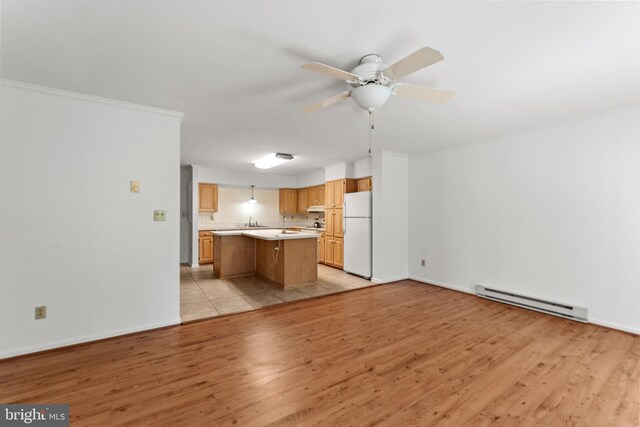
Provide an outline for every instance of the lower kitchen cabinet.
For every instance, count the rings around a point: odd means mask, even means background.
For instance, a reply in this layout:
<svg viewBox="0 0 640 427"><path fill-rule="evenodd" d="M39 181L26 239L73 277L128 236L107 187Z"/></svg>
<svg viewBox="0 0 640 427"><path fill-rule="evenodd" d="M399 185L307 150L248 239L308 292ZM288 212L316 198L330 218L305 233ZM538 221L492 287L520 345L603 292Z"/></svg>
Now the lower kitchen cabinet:
<svg viewBox="0 0 640 427"><path fill-rule="evenodd" d="M324 263L331 266L339 268L343 268L344 264L343 256L344 252L344 240L341 238L326 237L324 244Z"/></svg>
<svg viewBox="0 0 640 427"><path fill-rule="evenodd" d="M337 239L334 239L334 264L332 264L336 267L343 268L344 266L344 240L339 238L335 238Z"/></svg>
<svg viewBox="0 0 640 427"><path fill-rule="evenodd" d="M209 231L199 231L199 264L206 264L213 263L214 257L213 234Z"/></svg>

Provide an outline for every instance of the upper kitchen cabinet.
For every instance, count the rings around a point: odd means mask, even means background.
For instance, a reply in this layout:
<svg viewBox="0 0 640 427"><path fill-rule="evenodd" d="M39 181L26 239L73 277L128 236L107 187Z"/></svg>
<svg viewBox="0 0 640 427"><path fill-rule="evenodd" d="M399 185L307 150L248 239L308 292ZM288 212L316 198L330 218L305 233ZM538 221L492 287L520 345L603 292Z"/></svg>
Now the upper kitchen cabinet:
<svg viewBox="0 0 640 427"><path fill-rule="evenodd" d="M311 206L318 205L318 190L317 192L318 187L309 187L307 190L307 207Z"/></svg>
<svg viewBox="0 0 640 427"><path fill-rule="evenodd" d="M357 190L357 182L353 179L338 179L340 180L329 181L325 183L325 207L330 208L341 208L343 204L344 194L354 192Z"/></svg>
<svg viewBox="0 0 640 427"><path fill-rule="evenodd" d="M199 212L217 212L218 208L218 184L203 183L199 183Z"/></svg>
<svg viewBox="0 0 640 427"><path fill-rule="evenodd" d="M316 187L317 189L317 205L325 205L325 185L321 185Z"/></svg>
<svg viewBox="0 0 640 427"><path fill-rule="evenodd" d="M308 204L308 190L309 189L306 188L302 189L298 189L297 192L297 212L300 213L305 213L307 212Z"/></svg>
<svg viewBox="0 0 640 427"><path fill-rule="evenodd" d="M323 205L325 204L324 200L325 190L325 185L321 185L319 186L307 187L307 206L312 206Z"/></svg>
<svg viewBox="0 0 640 427"><path fill-rule="evenodd" d="M297 196L298 190L294 189L289 189L283 188L279 190L279 205L281 214L294 214L298 212Z"/></svg>
<svg viewBox="0 0 640 427"><path fill-rule="evenodd" d="M362 178L357 180L357 190L358 192L371 191L372 189L372 180L371 176L366 178Z"/></svg>

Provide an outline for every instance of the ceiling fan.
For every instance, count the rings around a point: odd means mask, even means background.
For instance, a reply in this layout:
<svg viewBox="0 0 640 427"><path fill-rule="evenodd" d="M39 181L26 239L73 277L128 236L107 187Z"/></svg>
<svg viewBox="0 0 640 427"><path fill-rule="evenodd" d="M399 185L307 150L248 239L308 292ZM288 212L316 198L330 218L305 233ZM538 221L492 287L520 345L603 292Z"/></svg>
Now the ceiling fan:
<svg viewBox="0 0 640 427"><path fill-rule="evenodd" d="M386 65L379 54L368 54L361 58L358 66L349 72L322 63L314 62L302 65L302 69L322 74L342 80L351 85L352 89L343 92L304 108L305 113L313 112L331 105L343 99L352 98L362 108L370 112L383 105L392 94L402 97L428 101L442 104L450 100L454 96L453 92L398 82L397 80L414 72L443 60L444 58L440 52L428 47L424 47L390 66Z"/></svg>

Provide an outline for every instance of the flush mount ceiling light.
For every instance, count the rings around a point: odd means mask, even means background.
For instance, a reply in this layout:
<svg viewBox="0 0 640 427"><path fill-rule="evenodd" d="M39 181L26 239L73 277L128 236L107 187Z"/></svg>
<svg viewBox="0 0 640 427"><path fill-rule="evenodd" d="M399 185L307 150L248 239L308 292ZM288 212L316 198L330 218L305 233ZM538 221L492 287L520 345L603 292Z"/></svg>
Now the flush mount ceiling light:
<svg viewBox="0 0 640 427"><path fill-rule="evenodd" d="M272 153L258 160L254 164L254 166L261 169L268 169L279 165L293 159L295 157L291 154L279 153Z"/></svg>
<svg viewBox="0 0 640 427"><path fill-rule="evenodd" d="M254 197L254 189L255 185L250 185L251 189L251 199L249 199L247 203L252 205L257 204L257 200Z"/></svg>

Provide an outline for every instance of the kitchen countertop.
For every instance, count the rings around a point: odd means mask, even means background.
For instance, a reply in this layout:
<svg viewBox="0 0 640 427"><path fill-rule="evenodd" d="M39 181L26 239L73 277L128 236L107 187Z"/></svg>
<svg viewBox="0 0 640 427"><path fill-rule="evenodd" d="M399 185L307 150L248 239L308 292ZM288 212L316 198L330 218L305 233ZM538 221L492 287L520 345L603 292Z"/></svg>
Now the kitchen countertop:
<svg viewBox="0 0 640 427"><path fill-rule="evenodd" d="M199 226L198 231L214 231L237 230L261 230L270 229L273 227L261 227L263 226L258 227L228 226L204 225L206 226Z"/></svg>
<svg viewBox="0 0 640 427"><path fill-rule="evenodd" d="M213 236L238 236L240 235L265 240L286 240L312 238L319 238L319 234L314 233L294 232L283 234L281 229L244 229L240 230L213 231Z"/></svg>

